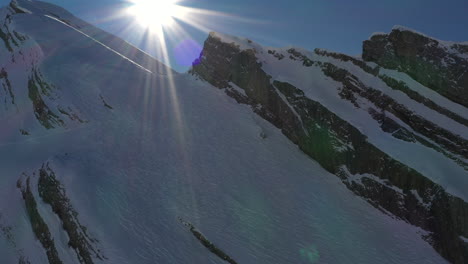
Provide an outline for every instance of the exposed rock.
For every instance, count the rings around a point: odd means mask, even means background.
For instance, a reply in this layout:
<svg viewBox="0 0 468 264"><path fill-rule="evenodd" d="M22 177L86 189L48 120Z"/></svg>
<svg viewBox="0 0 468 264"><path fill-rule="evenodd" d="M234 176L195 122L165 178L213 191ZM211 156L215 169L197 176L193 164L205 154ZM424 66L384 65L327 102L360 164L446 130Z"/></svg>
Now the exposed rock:
<svg viewBox="0 0 468 264"><path fill-rule="evenodd" d="M379 74L380 69L379 67L375 67L375 68L368 65L362 60L345 54L327 51L322 49L316 49L315 48L314 53L318 55L332 57L339 60L347 62L348 61L352 62L355 65L359 67L368 73L373 75L376 76Z"/></svg>
<svg viewBox="0 0 468 264"><path fill-rule="evenodd" d="M205 80L220 88L228 88L230 81L244 90L249 99L243 99L238 95L234 96L241 102L260 106L254 108L254 111L261 116L283 130L285 135L294 142L297 143L299 138L298 131L301 131L301 125L300 121L294 113L282 99L276 91L275 87L270 82L270 77L261 68L261 64L258 63L253 50L246 50L240 51L236 45L223 43L223 45L219 45L220 39L211 33L205 44L202 57L199 58L200 63L194 65L192 71Z"/></svg>
<svg viewBox="0 0 468 264"><path fill-rule="evenodd" d="M405 93L409 97L413 100L423 104L428 107L468 127L468 120L453 112L448 110L442 106L439 105L415 91L409 88L404 82L396 80L384 74L380 74L380 67L371 67L365 62L363 60L352 57L345 54L338 53L326 51L321 49L315 49L314 52L319 55L331 57L343 61L351 61L352 63L368 73L380 78L383 81L391 88Z"/></svg>
<svg viewBox="0 0 468 264"><path fill-rule="evenodd" d="M112 110L114 108L111 106L107 103L102 95L99 95L101 100L105 107Z"/></svg>
<svg viewBox="0 0 468 264"><path fill-rule="evenodd" d="M33 104L34 113L37 119L46 129L50 129L59 126L63 126L64 122L60 119L58 115L56 114L47 106L42 97L49 95L52 88L48 83L43 81L40 74L36 70L31 77L28 82L28 95Z"/></svg>
<svg viewBox="0 0 468 264"><path fill-rule="evenodd" d="M188 227L190 231L199 242L206 248L211 252L220 258L227 262L231 264L237 264L237 262L229 256L205 237L202 233L195 228L191 223L187 222L180 218L179 217L179 221L185 226Z"/></svg>
<svg viewBox="0 0 468 264"><path fill-rule="evenodd" d="M39 172L38 191L40 196L44 202L51 205L53 211L61 220L63 229L67 232L69 239L68 245L75 250L78 260L84 264L94 264L93 257L101 260L105 258L98 249L96 249L94 245L97 241L89 236L86 227L81 225L78 219L78 214L71 205L64 188L56 178L54 173L48 165L44 165Z"/></svg>
<svg viewBox="0 0 468 264"><path fill-rule="evenodd" d="M202 55L191 72L215 86L222 89L240 103L249 104L255 112L281 129L284 134L300 147L304 152L317 161L326 169L340 177L347 187L376 207L429 232L429 236L425 237L442 256L455 263L465 263L468 259L468 250L459 237L468 234L468 203L445 192L444 189L419 173L389 156L368 142L366 137L357 129L317 102L305 96L303 91L288 83L274 80L264 72L253 50L241 49L233 43L227 44L215 36L211 35L206 41ZM368 110L381 125L382 129L403 140L412 142L417 141L424 145L436 148L433 144L410 132L385 115L385 111L394 114L417 131L461 155L466 155L466 141L411 112L407 108L381 92L364 85L354 76L345 70L329 63L315 62L295 49L288 50L291 60L302 61L304 67L320 67L325 75L343 84L340 95L359 107L356 97L366 98L377 106L380 110ZM245 96L228 88L230 82L245 90ZM456 145L451 145L433 136L459 141ZM365 68L375 76L379 72L371 68ZM359 60L345 58L366 67ZM359 181L353 180L357 175L362 175Z"/></svg>
<svg viewBox="0 0 468 264"><path fill-rule="evenodd" d="M26 177L26 184L19 180L17 185L21 190L22 195L25 202L26 209L28 214L32 229L37 239L38 239L45 250L50 264L59 264L63 263L59 257L55 244L54 240L47 225L39 213L37 209L37 204L34 195L31 190L30 183L30 177Z"/></svg>
<svg viewBox="0 0 468 264"><path fill-rule="evenodd" d="M448 110L445 108L435 103L431 100L421 95L417 92L409 88L404 82L396 80L388 76L382 74L378 76L382 80L390 87L396 90L399 90L405 93L409 97L414 100L418 102L423 104L428 107L468 127L468 120L453 112Z"/></svg>
<svg viewBox="0 0 468 264"><path fill-rule="evenodd" d="M431 139L435 142L443 146L452 152L468 159L468 141L453 133L448 130L437 125L429 121L414 113L405 106L395 101L394 99L378 90L366 86L359 81L358 78L346 70L338 67L330 63L325 63L321 66L325 75L343 84L343 89L350 90L346 93L354 93L359 95L359 96L367 99L383 110L390 112L410 126L414 130Z"/></svg>
<svg viewBox="0 0 468 264"><path fill-rule="evenodd" d="M468 56L468 45L445 42L433 39L424 35L405 28L397 27L388 34L372 36L370 40L364 41L363 50L363 59L367 61L373 61L385 68L394 69L404 72L411 76L415 80L454 101L468 108L468 60L462 58Z"/></svg>
<svg viewBox="0 0 468 264"><path fill-rule="evenodd" d="M2 86L5 93L5 94L9 95L11 102L11 104L15 105L15 96L13 93L12 86L10 81L8 78L8 74L4 68L3 67L0 71L0 82ZM7 103L7 98L5 98L5 103Z"/></svg>

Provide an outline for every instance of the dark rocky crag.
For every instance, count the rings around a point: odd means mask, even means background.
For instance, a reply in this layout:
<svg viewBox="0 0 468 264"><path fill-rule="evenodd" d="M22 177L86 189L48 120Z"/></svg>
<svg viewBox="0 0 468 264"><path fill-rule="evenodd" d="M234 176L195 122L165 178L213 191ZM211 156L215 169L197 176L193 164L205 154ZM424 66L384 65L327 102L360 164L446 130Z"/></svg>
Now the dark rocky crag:
<svg viewBox="0 0 468 264"><path fill-rule="evenodd" d="M406 73L419 82L455 102L468 107L468 59L468 44L453 43L440 41L402 27L395 27L390 34L381 34L372 36L370 40L364 41L362 58L366 61L372 61L383 67L391 69L395 69Z"/></svg>
<svg viewBox="0 0 468 264"><path fill-rule="evenodd" d="M30 178L31 177L27 177L25 183L21 180L18 181L17 187L21 189L22 196L24 200L27 213L29 217L34 234L39 241L46 252L49 263L54 264L59 264L63 263L58 254L55 244L54 240L47 225L40 214L37 208L37 203L33 193L31 189Z"/></svg>
<svg viewBox="0 0 468 264"><path fill-rule="evenodd" d="M36 178L36 174L29 176L25 174L18 182L17 186L21 191L32 228L35 236L39 240L46 252L50 264L58 264L63 263L56 249L55 242L48 225L44 220L37 208L37 198L32 189L32 186L37 186L37 192L39 197L45 203L51 206L52 210L61 221L63 230L65 231L69 239L68 246L76 253L76 257L79 263L88 264L93 264L95 259L102 260L107 259L95 245L99 242L89 235L86 227L80 224L78 218L78 214L72 206L63 186L56 178L55 174L48 164L44 164L42 168L38 171L38 176L37 185L30 182Z"/></svg>
<svg viewBox="0 0 468 264"><path fill-rule="evenodd" d="M321 164L324 168L338 176L348 188L382 211L428 231L426 239L443 257L454 263L466 263L468 259L468 246L460 237L468 237L468 203L447 193L443 188L420 173L399 162L368 142L365 136L357 129L319 103L305 96L303 91L288 83L275 80L263 70L255 49L240 49L239 45L222 41L216 34L212 33L205 42L201 57L194 64L191 73L221 89L240 103L250 105L252 110L282 130L283 133L303 151ZM325 75L343 84L340 97L352 101L357 95L373 101L376 105L405 118L418 131L435 128L433 124L428 124L417 116L413 116L407 109L371 88L348 80L357 78L349 73L332 64L313 61L294 49L288 51L290 59L301 61L304 67L320 67ZM369 109L369 113L382 124L382 130L406 141L422 141L428 142L404 129L391 119L385 116L385 112L380 109ZM376 76L379 70L368 66L364 61L356 59L355 64ZM465 142L460 138L463 148L452 147L462 155L466 155ZM352 179L351 175L372 175L363 177L358 181ZM280 60L285 58L272 51L268 53ZM244 90L244 94L233 88L234 84ZM440 130L441 138L446 131ZM360 105L355 100L356 108Z"/></svg>

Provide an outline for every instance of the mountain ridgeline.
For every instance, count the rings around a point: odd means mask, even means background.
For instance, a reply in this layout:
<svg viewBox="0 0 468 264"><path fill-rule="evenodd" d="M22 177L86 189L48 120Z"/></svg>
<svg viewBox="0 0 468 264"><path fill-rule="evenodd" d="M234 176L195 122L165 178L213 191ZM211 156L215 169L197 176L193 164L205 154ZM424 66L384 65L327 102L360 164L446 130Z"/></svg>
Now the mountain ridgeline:
<svg viewBox="0 0 468 264"><path fill-rule="evenodd" d="M468 44L442 41L398 25L389 33L376 33L364 42L362 58L320 49L310 51L294 47L280 48L264 47L250 40L211 32L188 73L179 73L126 42L79 19L60 7L40 1L15 0L0 10L0 223L0 263L79 263L86 264L109 263L257 263L261 264L282 263L468 263Z"/></svg>
<svg viewBox="0 0 468 264"><path fill-rule="evenodd" d="M303 52L293 48L285 49L264 48L248 40L212 33L205 42L200 58L195 61L191 73L221 89L240 103L250 105L253 111L276 126L305 153L318 162L327 170L339 177L348 188L381 210L430 232L425 238L440 254L453 263L466 263L468 259L468 245L463 238L468 236L468 204L466 199L467 189L461 189L465 197L461 198L446 191L444 186L406 162L404 158L389 152L368 138L366 126L334 110L340 104L347 104L350 111L358 115L365 113L369 122L373 122L380 127L380 137L391 136L392 140L425 148L440 153L440 159L448 159L463 168L460 177L468 178L468 123L467 116L468 88L468 45L441 42L403 27L395 27L390 34L377 34L364 42L362 59L338 53L317 49L313 52ZM444 122L429 118L418 113L413 105L417 105L421 111L434 112L459 126L462 135L452 131ZM340 98L340 102L332 102L307 90L329 90ZM435 96L439 100L443 96L452 101L459 110L452 110L430 99ZM417 153L411 158L424 163L438 162L435 160L426 160ZM329 86L311 80L315 78L330 80ZM406 105L392 94L406 97L411 104ZM450 177L451 171L440 171L440 177ZM414 88L423 85L427 97ZM398 148L397 144L387 148ZM381 87L392 92L388 94Z"/></svg>

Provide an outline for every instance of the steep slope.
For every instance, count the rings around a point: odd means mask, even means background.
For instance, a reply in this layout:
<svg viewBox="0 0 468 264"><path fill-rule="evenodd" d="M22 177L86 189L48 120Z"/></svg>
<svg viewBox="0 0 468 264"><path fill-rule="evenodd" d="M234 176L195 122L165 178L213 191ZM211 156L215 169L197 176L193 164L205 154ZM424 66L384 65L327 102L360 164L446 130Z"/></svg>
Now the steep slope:
<svg viewBox="0 0 468 264"><path fill-rule="evenodd" d="M276 126L293 142L330 172L337 175L348 188L381 210L428 231L426 238L442 256L455 263L465 263L468 259L468 247L466 240L468 233L468 131L467 127L468 109L450 101L413 80L403 73L384 68L386 64L378 65L345 55L318 49L312 52L291 48L283 49L267 48L247 40L212 32L205 44L200 58L194 62L191 73L223 90L240 103L250 105L253 111Z"/></svg>
<svg viewBox="0 0 468 264"><path fill-rule="evenodd" d="M4 105L0 112L0 262L6 263L315 263L445 263L444 259L420 236L431 236L428 232L382 212L351 192L340 180L307 156L285 137L278 128L253 113L250 108L237 102L215 87L188 74L176 74L160 63L115 37L86 25L58 7L35 1L19 0L0 10L2 37L0 52L2 92L0 100Z"/></svg>

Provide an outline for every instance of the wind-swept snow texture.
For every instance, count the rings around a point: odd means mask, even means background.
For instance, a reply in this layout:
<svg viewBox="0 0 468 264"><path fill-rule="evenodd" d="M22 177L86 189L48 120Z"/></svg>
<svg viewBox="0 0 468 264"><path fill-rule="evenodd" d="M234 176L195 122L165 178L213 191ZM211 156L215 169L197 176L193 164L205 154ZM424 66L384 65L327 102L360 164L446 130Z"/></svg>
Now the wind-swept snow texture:
<svg viewBox="0 0 468 264"><path fill-rule="evenodd" d="M249 107L239 104L220 90L189 75L176 73L130 45L75 18L61 8L42 2L19 0L0 10L2 37L0 44L0 64L9 77L1 78L2 90L9 82L14 99L12 103L9 93L1 93L0 138L0 263L52 263L45 250L51 247L36 237L49 233L61 263L227 263L209 250L178 220L188 221L208 240L238 263L445 263L444 259L421 237L426 232L381 212L346 188L341 181L303 153L275 127L252 112ZM89 245L91 260L84 258L87 254L72 247L69 242L76 237L86 237L78 242ZM41 181L43 168L54 174L55 180ZM37 214L48 227L48 232L33 225L39 222ZM51 194L43 191L51 186L62 190ZM30 186L29 201L23 198L26 186Z"/></svg>
<svg viewBox="0 0 468 264"><path fill-rule="evenodd" d="M239 103L249 105L253 111L279 128L290 140L327 170L339 177L346 186L356 194L366 198L373 206L423 229L429 233L423 237L443 256L454 263L465 263L468 258L468 249L465 242L459 237L468 234L467 223L468 172L467 109L432 89L424 86L405 74L362 59L319 49L311 52L297 48L266 48L249 40L212 32L206 41L201 55L194 63L192 74L222 90ZM463 94L468 87L464 86L458 93ZM400 45L397 39L394 45Z"/></svg>

